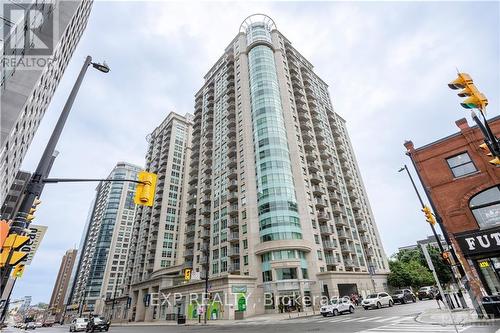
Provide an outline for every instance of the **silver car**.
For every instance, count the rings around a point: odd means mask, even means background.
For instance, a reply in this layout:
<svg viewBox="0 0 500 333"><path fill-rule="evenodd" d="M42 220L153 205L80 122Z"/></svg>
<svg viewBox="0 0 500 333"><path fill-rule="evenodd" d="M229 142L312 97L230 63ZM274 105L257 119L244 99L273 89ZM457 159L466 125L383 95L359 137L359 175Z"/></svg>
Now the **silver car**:
<svg viewBox="0 0 500 333"><path fill-rule="evenodd" d="M87 327L88 319L89 318L74 318L70 324L69 329L70 332L85 331Z"/></svg>

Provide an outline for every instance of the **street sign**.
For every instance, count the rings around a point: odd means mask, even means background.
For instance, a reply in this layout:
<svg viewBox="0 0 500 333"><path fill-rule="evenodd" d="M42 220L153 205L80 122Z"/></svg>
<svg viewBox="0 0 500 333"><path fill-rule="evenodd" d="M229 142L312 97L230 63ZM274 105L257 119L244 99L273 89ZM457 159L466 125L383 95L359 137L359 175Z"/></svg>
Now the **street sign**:
<svg viewBox="0 0 500 333"><path fill-rule="evenodd" d="M30 224L29 227L29 233L26 235L29 237L29 241L21 247L20 251L28 253L27 257L21 262L25 265L30 265L35 254L43 238L48 227L40 225Z"/></svg>

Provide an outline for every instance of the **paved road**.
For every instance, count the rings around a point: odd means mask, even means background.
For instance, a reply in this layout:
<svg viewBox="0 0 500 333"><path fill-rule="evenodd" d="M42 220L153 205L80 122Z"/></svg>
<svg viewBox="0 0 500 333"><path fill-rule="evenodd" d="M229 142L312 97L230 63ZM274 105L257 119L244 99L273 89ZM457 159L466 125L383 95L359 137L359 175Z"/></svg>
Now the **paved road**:
<svg viewBox="0 0 500 333"><path fill-rule="evenodd" d="M360 308L353 314L342 315L335 317L327 317L317 316L301 318L295 318L283 320L275 319L246 320L241 322L227 323L223 325L195 326L153 326L155 325L111 327L110 333L170 333L193 332L231 332L244 333L248 332L271 333L281 332L294 333L319 332L352 333L451 333L455 332L454 326L445 326L422 324L418 323L413 319L424 309L437 305L432 301L424 301L413 304L397 305L393 307L366 311ZM493 333L500 328L500 324L495 325L458 327L458 333ZM59 333L68 332L68 326L58 327L37 329L35 333ZM21 330L9 328L4 333L21 333Z"/></svg>

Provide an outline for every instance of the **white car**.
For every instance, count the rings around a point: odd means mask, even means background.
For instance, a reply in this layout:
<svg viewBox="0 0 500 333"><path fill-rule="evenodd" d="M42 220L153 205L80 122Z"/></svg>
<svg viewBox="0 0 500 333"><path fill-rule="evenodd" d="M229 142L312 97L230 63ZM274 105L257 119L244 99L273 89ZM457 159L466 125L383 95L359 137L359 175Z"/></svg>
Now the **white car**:
<svg viewBox="0 0 500 333"><path fill-rule="evenodd" d="M329 315L336 316L342 313L346 312L353 313L355 308L354 304L352 303L348 297L342 297L344 298L330 300L329 304L322 306L320 310L321 314L325 317Z"/></svg>
<svg viewBox="0 0 500 333"><path fill-rule="evenodd" d="M362 305L366 311L370 308L376 308L380 309L383 306L387 306L392 307L394 303L394 302L391 296L384 292L380 292L380 293L370 295L362 301Z"/></svg>
<svg viewBox="0 0 500 333"><path fill-rule="evenodd" d="M74 318L70 324L69 329L70 332L85 331L87 327L88 318Z"/></svg>

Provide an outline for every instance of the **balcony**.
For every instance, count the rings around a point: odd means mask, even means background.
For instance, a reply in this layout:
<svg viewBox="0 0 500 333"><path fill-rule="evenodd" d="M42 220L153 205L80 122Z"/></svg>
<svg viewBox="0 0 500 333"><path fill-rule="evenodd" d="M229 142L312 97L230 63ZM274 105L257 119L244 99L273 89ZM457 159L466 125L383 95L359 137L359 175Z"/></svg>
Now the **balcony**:
<svg viewBox="0 0 500 333"><path fill-rule="evenodd" d="M357 213L355 213L354 216L355 221L360 222L364 220L364 218L361 214Z"/></svg>
<svg viewBox="0 0 500 333"><path fill-rule="evenodd" d="M345 253L354 253L354 248L351 246L347 244L342 244L341 247L341 251Z"/></svg>
<svg viewBox="0 0 500 333"><path fill-rule="evenodd" d="M230 202L234 202L238 201L238 194L235 192L229 192L229 194L227 196L227 200Z"/></svg>
<svg viewBox="0 0 500 333"><path fill-rule="evenodd" d="M231 229L235 229L239 228L239 222L238 218L230 218L228 221L228 227Z"/></svg>
<svg viewBox="0 0 500 333"><path fill-rule="evenodd" d="M195 203L197 199L197 198L196 194L190 194L188 197L188 203L191 204Z"/></svg>
<svg viewBox="0 0 500 333"><path fill-rule="evenodd" d="M357 223L357 228L359 233L366 233L368 230L366 223L359 223L358 225Z"/></svg>
<svg viewBox="0 0 500 333"><path fill-rule="evenodd" d="M235 257L239 257L240 255L240 251L239 247L230 247L228 252L228 256L233 258Z"/></svg>
<svg viewBox="0 0 500 333"><path fill-rule="evenodd" d="M209 217L205 217L200 220L200 226L204 228L210 228L211 224L210 218Z"/></svg>
<svg viewBox="0 0 500 333"><path fill-rule="evenodd" d="M325 211L319 211L317 215L318 222L326 222L330 220L330 215Z"/></svg>
<svg viewBox="0 0 500 333"><path fill-rule="evenodd" d="M228 207L228 213L231 217L232 216L238 215L239 211L238 206L238 204L233 204Z"/></svg>
<svg viewBox="0 0 500 333"><path fill-rule="evenodd" d="M325 257L326 264L329 265L338 265L339 263L335 257Z"/></svg>
<svg viewBox="0 0 500 333"><path fill-rule="evenodd" d="M206 204L210 203L211 199L210 195L206 195L202 196L202 198L201 203Z"/></svg>
<svg viewBox="0 0 500 333"><path fill-rule="evenodd" d="M340 218L336 218L335 220L335 224L337 227L341 227L343 226L348 227L349 225L346 219Z"/></svg>
<svg viewBox="0 0 500 333"><path fill-rule="evenodd" d="M196 229L194 224L191 224L186 227L186 232L185 230L186 235L190 236L194 234L195 233L195 229Z"/></svg>
<svg viewBox="0 0 500 333"><path fill-rule="evenodd" d="M234 243L239 242L239 233L237 232L232 232L228 234L228 240L230 243Z"/></svg>
<svg viewBox="0 0 500 333"><path fill-rule="evenodd" d="M329 198L331 201L331 202L335 203L340 202L340 198L336 193L332 192L329 193Z"/></svg>
<svg viewBox="0 0 500 333"><path fill-rule="evenodd" d="M187 213L189 214L195 212L196 210L197 205L194 202L193 204L189 204L188 207Z"/></svg>
<svg viewBox="0 0 500 333"><path fill-rule="evenodd" d="M200 238L205 239L209 239L210 237L210 230L208 229L202 229L202 230L200 234Z"/></svg>
<svg viewBox="0 0 500 333"><path fill-rule="evenodd" d="M334 215L339 216L342 212L341 208L337 205L332 205L332 211Z"/></svg>
<svg viewBox="0 0 500 333"><path fill-rule="evenodd" d="M187 249L186 251L185 249L184 256L186 258L192 258L193 256L193 251L194 253L193 249Z"/></svg>
<svg viewBox="0 0 500 333"><path fill-rule="evenodd" d="M211 209L210 205L205 205L201 208L201 212L200 213L205 216L209 216L211 213Z"/></svg>
<svg viewBox="0 0 500 333"><path fill-rule="evenodd" d="M237 164L237 159L235 158L230 158L228 162L228 166L231 167L235 167Z"/></svg>
<svg viewBox="0 0 500 333"><path fill-rule="evenodd" d="M236 180L231 180L228 184L228 189L231 191L237 189L238 185L238 181Z"/></svg>
<svg viewBox="0 0 500 333"><path fill-rule="evenodd" d="M229 149L227 153L227 155L230 159L231 158L235 157L237 153L236 150L237 149L231 148L233 149Z"/></svg>
<svg viewBox="0 0 500 333"><path fill-rule="evenodd" d="M325 170L324 175L324 177L328 180L330 180L334 178L335 176L332 172L331 170Z"/></svg>
<svg viewBox="0 0 500 333"><path fill-rule="evenodd" d="M319 209L324 208L328 206L328 204L325 199L319 198L315 198L315 200L313 200L314 203L316 207L317 208Z"/></svg>
<svg viewBox="0 0 500 333"><path fill-rule="evenodd" d="M233 263L229 265L228 266L228 272L231 273L236 273L240 271L240 264L238 263Z"/></svg>
<svg viewBox="0 0 500 333"><path fill-rule="evenodd" d="M237 169L235 168L230 168L228 171L228 178L232 180L232 179L236 179L237 177Z"/></svg>
<svg viewBox="0 0 500 333"><path fill-rule="evenodd" d="M310 180L312 184L319 184L321 181L321 176L317 173L311 173L310 176Z"/></svg>
<svg viewBox="0 0 500 333"><path fill-rule="evenodd" d="M196 220L196 215L193 211L193 213L187 215L186 223L189 224L193 224Z"/></svg>
<svg viewBox="0 0 500 333"><path fill-rule="evenodd" d="M368 237L365 235L361 237L361 242L365 245L367 245L371 243L369 237Z"/></svg>
<svg viewBox="0 0 500 333"><path fill-rule="evenodd" d="M334 242L330 241L323 241L323 246L324 250L335 250L336 248L336 244Z"/></svg>
<svg viewBox="0 0 500 333"><path fill-rule="evenodd" d="M342 240L348 239L352 238L351 237L345 230L341 229L342 230L338 230L337 234L339 239L344 239Z"/></svg>
<svg viewBox="0 0 500 333"><path fill-rule="evenodd" d="M320 233L323 235L328 236L332 234L333 234L333 233L330 226L326 225L321 225L320 228Z"/></svg>
<svg viewBox="0 0 500 333"><path fill-rule="evenodd" d="M320 195L325 194L325 191L320 186L316 185L315 185L313 186L312 187L313 193L316 195Z"/></svg>
<svg viewBox="0 0 500 333"><path fill-rule="evenodd" d="M307 157L312 158L309 160L308 165L308 167L310 172L316 172L320 170L320 166L318 162L317 161L318 157L311 154L308 154ZM314 161L312 160L311 159L314 159Z"/></svg>
<svg viewBox="0 0 500 333"><path fill-rule="evenodd" d="M186 247L190 247L194 246L194 237L188 237L185 239L185 243Z"/></svg>
<svg viewBox="0 0 500 333"><path fill-rule="evenodd" d="M344 260L344 265L347 269L347 267L352 268L356 266L353 260L347 259Z"/></svg>
<svg viewBox="0 0 500 333"><path fill-rule="evenodd" d="M357 211L361 210L361 207L358 201L353 201L351 205L352 209Z"/></svg>

